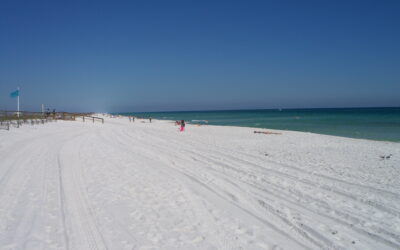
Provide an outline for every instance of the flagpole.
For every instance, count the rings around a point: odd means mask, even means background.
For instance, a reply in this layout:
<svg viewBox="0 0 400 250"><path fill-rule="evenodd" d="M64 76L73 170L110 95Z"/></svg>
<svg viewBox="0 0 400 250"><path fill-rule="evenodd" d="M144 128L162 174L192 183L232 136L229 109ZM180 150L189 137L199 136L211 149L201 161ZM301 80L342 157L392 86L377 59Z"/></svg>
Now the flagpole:
<svg viewBox="0 0 400 250"><path fill-rule="evenodd" d="M19 112L20 114L19 110L20 108L19 97L19 92L20 88L18 86L18 90L17 103L17 117L21 116L20 115Z"/></svg>

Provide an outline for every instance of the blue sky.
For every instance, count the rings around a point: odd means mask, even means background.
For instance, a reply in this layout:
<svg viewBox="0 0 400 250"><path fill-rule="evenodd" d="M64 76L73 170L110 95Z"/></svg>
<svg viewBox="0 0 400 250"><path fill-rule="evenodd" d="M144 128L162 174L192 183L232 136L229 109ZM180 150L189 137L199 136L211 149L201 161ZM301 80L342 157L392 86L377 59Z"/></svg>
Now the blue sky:
<svg viewBox="0 0 400 250"><path fill-rule="evenodd" d="M181 1L33 1L1 0L0 5L0 109L15 109L16 101L8 96L17 86L21 86L21 107L25 110L39 110L42 103L51 108L69 111L137 111L283 108L400 106L400 14L400 1Z"/></svg>

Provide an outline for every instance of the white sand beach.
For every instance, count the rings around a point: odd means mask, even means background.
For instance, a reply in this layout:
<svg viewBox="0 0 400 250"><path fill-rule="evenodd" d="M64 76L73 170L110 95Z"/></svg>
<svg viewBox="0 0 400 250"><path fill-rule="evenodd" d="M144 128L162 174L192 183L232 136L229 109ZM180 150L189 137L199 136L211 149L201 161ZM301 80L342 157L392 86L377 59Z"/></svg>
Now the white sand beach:
<svg viewBox="0 0 400 250"><path fill-rule="evenodd" d="M0 131L0 249L119 249L364 249L400 249L400 143L382 142L287 131L275 131L283 134L255 134L253 128L186 125L186 131L181 133L171 121L137 120L133 123L127 118L107 118L104 124L78 121L61 121ZM391 155L387 160L380 157Z"/></svg>

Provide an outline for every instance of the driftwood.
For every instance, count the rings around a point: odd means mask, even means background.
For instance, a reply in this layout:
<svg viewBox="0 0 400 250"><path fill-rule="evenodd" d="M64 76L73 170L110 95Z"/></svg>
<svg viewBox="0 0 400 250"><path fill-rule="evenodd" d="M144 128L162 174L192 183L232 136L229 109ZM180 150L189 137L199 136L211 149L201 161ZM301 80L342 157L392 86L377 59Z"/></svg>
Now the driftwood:
<svg viewBox="0 0 400 250"><path fill-rule="evenodd" d="M254 133L266 134L270 134L281 135L281 133L272 132L266 131L254 131Z"/></svg>

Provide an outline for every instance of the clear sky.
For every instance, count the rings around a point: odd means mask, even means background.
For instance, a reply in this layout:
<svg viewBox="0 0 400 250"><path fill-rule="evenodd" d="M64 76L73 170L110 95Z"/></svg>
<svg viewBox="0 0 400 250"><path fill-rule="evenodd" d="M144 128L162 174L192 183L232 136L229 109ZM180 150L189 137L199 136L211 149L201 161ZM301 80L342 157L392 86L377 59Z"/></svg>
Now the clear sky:
<svg viewBox="0 0 400 250"><path fill-rule="evenodd" d="M179 1L71 1L39 1L0 0L0 109L15 109L17 101L8 96L17 86L21 86L21 109L26 110L39 110L42 103L57 110L76 111L136 111L286 108L400 106L400 1L332 1L244 1L191 0Z"/></svg>

